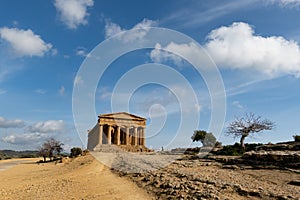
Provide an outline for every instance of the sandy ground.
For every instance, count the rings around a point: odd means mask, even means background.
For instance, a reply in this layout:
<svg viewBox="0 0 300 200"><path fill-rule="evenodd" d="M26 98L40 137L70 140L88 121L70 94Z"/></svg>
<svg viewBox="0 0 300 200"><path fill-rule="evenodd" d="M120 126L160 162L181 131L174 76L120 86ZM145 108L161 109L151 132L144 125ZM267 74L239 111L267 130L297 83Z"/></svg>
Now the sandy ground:
<svg viewBox="0 0 300 200"><path fill-rule="evenodd" d="M153 199L155 198L145 191L139 188L127 178L122 178L113 173L103 165L94 159L90 154L86 156L77 158L71 162L60 163L56 164L55 163L37 164L34 162L38 159L26 159L26 163L19 163L21 160L14 160L0 161L0 166L9 165L9 162L14 162L14 166L10 166L8 169L0 171L0 199L10 199L14 200L19 199L30 199L34 200L39 199L99 199L103 200L108 199Z"/></svg>

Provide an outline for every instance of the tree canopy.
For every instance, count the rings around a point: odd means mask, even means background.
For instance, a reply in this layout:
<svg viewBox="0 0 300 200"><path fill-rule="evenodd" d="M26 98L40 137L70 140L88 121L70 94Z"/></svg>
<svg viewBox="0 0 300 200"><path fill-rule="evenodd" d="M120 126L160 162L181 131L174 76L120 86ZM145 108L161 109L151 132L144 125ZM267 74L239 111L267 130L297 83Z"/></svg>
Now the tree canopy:
<svg viewBox="0 0 300 200"><path fill-rule="evenodd" d="M52 159L55 155L59 155L62 151L63 149L62 147L63 145L64 144L59 141L54 139L55 138L50 138L50 139L43 143L43 144L39 149L39 155L44 157L44 161L46 161L46 157L49 157L51 161Z"/></svg>
<svg viewBox="0 0 300 200"><path fill-rule="evenodd" d="M215 136L211 133L207 132L203 130L195 130L194 133L191 138L194 141L192 142L199 141L203 144L204 147L213 146L215 145L216 141L217 141Z"/></svg>

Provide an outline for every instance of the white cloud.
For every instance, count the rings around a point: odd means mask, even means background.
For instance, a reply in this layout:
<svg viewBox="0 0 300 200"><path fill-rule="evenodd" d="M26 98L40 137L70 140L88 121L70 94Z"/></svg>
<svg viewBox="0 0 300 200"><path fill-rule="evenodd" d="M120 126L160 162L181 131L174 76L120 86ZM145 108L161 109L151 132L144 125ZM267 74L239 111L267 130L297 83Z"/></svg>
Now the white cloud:
<svg viewBox="0 0 300 200"><path fill-rule="evenodd" d="M295 41L286 39L279 36L274 36L264 37L255 34L253 29L249 24L241 22L236 22L229 26L224 26L211 31L208 36L208 39L204 45L204 49L208 52L211 57L218 66L224 68L244 70L255 70L271 78L284 74L291 74L297 77L300 77L300 45ZM199 56L203 55L203 50L193 43L185 44L179 44L172 42L162 49L172 52L176 52L180 55L184 55L189 61L200 61ZM161 62L170 61L177 63L180 61L180 57L158 50L162 47L158 43L150 55L152 60ZM205 63L196 63L199 64L205 66ZM201 62L206 61L203 58Z"/></svg>
<svg viewBox="0 0 300 200"><path fill-rule="evenodd" d="M157 21L150 20L148 19L144 19L144 20L140 22L131 28L130 30L132 30L137 29L130 34L132 35L128 35L125 37L121 35L119 39L120 39L125 42L127 42L141 39L142 38L147 34L149 28L157 26ZM126 29L121 28L119 25L111 22L107 21L105 27L105 37L107 38L115 35L116 34L121 32L122 31L126 31Z"/></svg>
<svg viewBox="0 0 300 200"><path fill-rule="evenodd" d="M203 66L209 65L209 63L207 63L207 57L204 51L198 45L193 42L187 43L178 44L174 42L170 42L167 46L163 47L159 44L156 44L155 48L151 51L150 56L153 62L165 62L170 61L179 66L179 67L183 66L184 62L183 59L185 59L191 62L191 64L195 64ZM173 54L168 52L176 52L178 55ZM163 49L165 51L163 51L159 49ZM203 57L203 59L200 58Z"/></svg>
<svg viewBox="0 0 300 200"><path fill-rule="evenodd" d="M49 137L47 134L43 133L26 133L22 134L13 134L3 137L2 140L3 141L7 143L21 145L27 145L31 144L33 145L37 145L43 141L49 138Z"/></svg>
<svg viewBox="0 0 300 200"><path fill-rule="evenodd" d="M81 49L76 51L76 55L77 55L85 57L86 55L86 54L85 50Z"/></svg>
<svg viewBox="0 0 300 200"><path fill-rule="evenodd" d="M0 117L0 128L21 128L25 126L25 122L23 120L17 119L13 120L9 120L3 117Z"/></svg>
<svg viewBox="0 0 300 200"><path fill-rule="evenodd" d="M65 87L63 86L61 86L59 90L59 94L62 95L66 94L65 93Z"/></svg>
<svg viewBox="0 0 300 200"><path fill-rule="evenodd" d="M154 27L158 25L157 21L147 19L143 19L142 21L136 24L133 28L133 29L135 28L139 28L146 29L150 27Z"/></svg>
<svg viewBox="0 0 300 200"><path fill-rule="evenodd" d="M51 52L52 57L53 56L58 54L58 50L56 49L52 49Z"/></svg>
<svg viewBox="0 0 300 200"><path fill-rule="evenodd" d="M46 92L46 90L41 89L37 89L33 92L40 94L45 94Z"/></svg>
<svg viewBox="0 0 300 200"><path fill-rule="evenodd" d="M278 36L262 37L264 36L255 35L253 29L249 24L241 22L237 22L227 27L224 26L214 30L208 35L208 41L204 46L218 66L236 69L254 69L271 76L274 76L282 74L292 74L296 76L300 76L300 48L297 42L286 40L285 38Z"/></svg>
<svg viewBox="0 0 300 200"><path fill-rule="evenodd" d="M161 45L160 44L156 44L154 49L152 50L150 54L151 60L157 63L161 63L169 61L175 62L173 63L179 66L181 66L183 65L183 61L182 58L174 54L170 53L166 51L162 51L161 49Z"/></svg>
<svg viewBox="0 0 300 200"><path fill-rule="evenodd" d="M35 34L32 30L28 29L29 30L24 30L15 28L11 28L3 27L4 28L0 28L0 35L2 39L8 42L11 46L13 50L17 55L18 56L37 56L41 57L53 47L50 43L46 43L42 40L40 36Z"/></svg>
<svg viewBox="0 0 300 200"><path fill-rule="evenodd" d="M80 25L85 25L88 23L87 18L89 15L88 11L88 7L92 7L94 4L93 0L55 0L54 4L60 16L61 21L69 28L71 29L75 29Z"/></svg>
<svg viewBox="0 0 300 200"><path fill-rule="evenodd" d="M82 78L82 77L77 75L74 79L74 85L82 85L84 82Z"/></svg>
<svg viewBox="0 0 300 200"><path fill-rule="evenodd" d="M28 126L26 130L29 132L34 133L62 133L65 129L65 124L63 120L47 120L49 121L44 121L38 122L30 126Z"/></svg>
<svg viewBox="0 0 300 200"><path fill-rule="evenodd" d="M76 55L83 57L90 57L90 54L85 51L87 51L86 48L82 47L78 47L76 50Z"/></svg>
<svg viewBox="0 0 300 200"><path fill-rule="evenodd" d="M232 106L233 106L241 110L245 109L244 108L244 106L238 101L234 101L232 102Z"/></svg>
<svg viewBox="0 0 300 200"><path fill-rule="evenodd" d="M105 38L108 38L121 32L124 31L119 25L108 21L107 23L106 21L105 28Z"/></svg>

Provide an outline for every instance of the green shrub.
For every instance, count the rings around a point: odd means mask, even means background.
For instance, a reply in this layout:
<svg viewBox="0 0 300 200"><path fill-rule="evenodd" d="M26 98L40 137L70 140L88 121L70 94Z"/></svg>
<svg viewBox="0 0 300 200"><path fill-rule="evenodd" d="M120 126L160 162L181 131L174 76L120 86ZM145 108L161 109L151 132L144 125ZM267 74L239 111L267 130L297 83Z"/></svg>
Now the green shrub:
<svg viewBox="0 0 300 200"><path fill-rule="evenodd" d="M191 138L194 141L192 142L199 141L203 144L203 147L211 147L215 145L216 141L217 141L215 135L214 137L213 133L207 132L203 130L195 130L194 133Z"/></svg>
<svg viewBox="0 0 300 200"><path fill-rule="evenodd" d="M220 155L224 155L235 156L242 155L244 153L239 143L235 143L234 145L230 145L222 146L224 147L216 152L215 153L215 154Z"/></svg>
<svg viewBox="0 0 300 200"><path fill-rule="evenodd" d="M295 142L300 142L300 135L294 135L293 137Z"/></svg>
<svg viewBox="0 0 300 200"><path fill-rule="evenodd" d="M73 147L71 150L71 155L69 156L73 157L76 157L82 154L82 149L78 147Z"/></svg>
<svg viewBox="0 0 300 200"><path fill-rule="evenodd" d="M217 155L223 155L234 156L238 156L243 155L244 152L249 151L255 150L257 146L263 145L260 143L255 143L245 144L245 150L242 149L239 143L235 143L234 145L229 145L223 146L223 148L214 153Z"/></svg>

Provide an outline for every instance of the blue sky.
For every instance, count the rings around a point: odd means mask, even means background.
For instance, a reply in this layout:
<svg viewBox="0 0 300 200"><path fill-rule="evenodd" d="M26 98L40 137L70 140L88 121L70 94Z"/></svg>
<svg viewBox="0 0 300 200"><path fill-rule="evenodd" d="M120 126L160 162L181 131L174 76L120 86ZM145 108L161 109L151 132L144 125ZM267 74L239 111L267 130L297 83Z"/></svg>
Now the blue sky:
<svg viewBox="0 0 300 200"><path fill-rule="evenodd" d="M26 1L2 0L0 6L0 149L36 149L46 138L55 137L62 141L67 149L73 146L86 146L86 131L96 123L97 114L112 112L127 111L148 118L147 139L147 146L159 149L162 145L168 148L191 145L190 137L195 129L215 130L210 126L213 107L211 94L204 75L192 64L197 57L197 42L216 65L224 87L219 87L220 91L224 89L226 96L226 110L224 123L217 122L225 128L231 120L248 112L252 112L274 121L276 125L276 129L246 139L246 142L275 142L292 140L292 136L299 133L300 103L300 20L300 0L264 0L222 1L182 0L150 1L130 0L126 1L60 0L46 1L30 0ZM143 40L149 33L148 27L166 28L181 33L195 41L188 43L172 39L171 35L164 40L170 43L157 42L155 47L136 50L121 55L110 64L99 78L94 93L84 96L88 103L92 101L96 113L82 113L82 116L88 115L87 120L74 123L72 104L74 100L73 87L86 84L88 80L84 79L78 74L84 62L96 56L104 56L122 47L112 45L105 51L97 52L97 45L114 40L124 31L130 32L134 43ZM216 133L219 140L227 145L238 140L224 135L224 128L220 133ZM148 80L133 90L129 90L131 84L137 84L139 80ZM173 53L178 51L184 58ZM98 68L104 68L99 61ZM167 85L160 84L167 79ZM219 82L214 79L210 82Z"/></svg>

